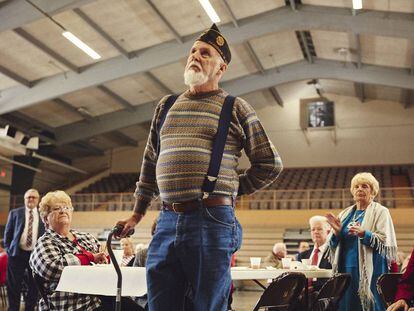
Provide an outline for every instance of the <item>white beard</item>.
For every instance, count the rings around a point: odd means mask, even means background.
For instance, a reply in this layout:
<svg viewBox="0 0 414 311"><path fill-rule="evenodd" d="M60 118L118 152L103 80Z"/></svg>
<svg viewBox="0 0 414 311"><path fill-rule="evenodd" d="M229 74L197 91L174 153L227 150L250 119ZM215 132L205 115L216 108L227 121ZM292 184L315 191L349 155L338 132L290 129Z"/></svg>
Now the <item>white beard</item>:
<svg viewBox="0 0 414 311"><path fill-rule="evenodd" d="M192 69L186 69L184 72L184 81L185 85L192 87L192 86L196 86L201 85L207 82L208 80L208 76L201 71L197 72Z"/></svg>

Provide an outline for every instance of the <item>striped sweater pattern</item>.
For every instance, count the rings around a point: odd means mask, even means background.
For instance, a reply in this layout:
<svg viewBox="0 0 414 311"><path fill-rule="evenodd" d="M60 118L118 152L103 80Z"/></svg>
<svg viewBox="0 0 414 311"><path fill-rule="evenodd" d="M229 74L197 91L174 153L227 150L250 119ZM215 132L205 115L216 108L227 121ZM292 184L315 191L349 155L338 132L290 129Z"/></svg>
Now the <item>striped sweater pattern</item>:
<svg viewBox="0 0 414 311"><path fill-rule="evenodd" d="M218 128L218 123L222 106L227 93L219 88L219 90L199 95L193 95L188 91L180 95L169 111L160 132L160 152L157 156L157 131L160 113L168 96L164 97L156 107L143 159L140 176L134 195L137 200L135 212L144 213L154 197L160 195L162 201L170 203L194 200L202 197L201 187L208 170L213 141ZM226 195L231 196L249 194L273 182L282 170L282 163L279 155L272 143L267 136L253 108L245 101L237 97L232 111L232 117L217 181L213 195ZM238 162L243 147L251 163L251 167L241 174L237 173Z"/></svg>

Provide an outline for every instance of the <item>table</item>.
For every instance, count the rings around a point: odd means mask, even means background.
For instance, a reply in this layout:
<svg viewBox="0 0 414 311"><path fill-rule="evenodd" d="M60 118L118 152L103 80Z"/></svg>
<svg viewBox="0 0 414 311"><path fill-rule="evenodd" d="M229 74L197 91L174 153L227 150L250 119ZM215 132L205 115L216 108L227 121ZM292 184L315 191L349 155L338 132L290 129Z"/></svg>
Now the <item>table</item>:
<svg viewBox="0 0 414 311"><path fill-rule="evenodd" d="M97 265L93 266L67 266L64 268L58 284L57 291L71 292L75 293L110 296L116 296L117 276L115 269L112 265ZM122 279L122 296L141 296L147 293L145 267L121 267Z"/></svg>
<svg viewBox="0 0 414 311"><path fill-rule="evenodd" d="M98 265L94 266L66 266L63 271L56 291L74 292L84 294L116 296L117 277L115 269L112 265ZM328 278L332 276L332 270L318 269L320 270L298 270L276 269L253 269L246 267L233 267L231 270L231 276L233 280L252 280L263 287L258 280L269 279L273 279L286 272L299 272L304 274L308 278ZM121 267L121 272L123 277L122 290L122 296L141 296L147 293L145 267Z"/></svg>

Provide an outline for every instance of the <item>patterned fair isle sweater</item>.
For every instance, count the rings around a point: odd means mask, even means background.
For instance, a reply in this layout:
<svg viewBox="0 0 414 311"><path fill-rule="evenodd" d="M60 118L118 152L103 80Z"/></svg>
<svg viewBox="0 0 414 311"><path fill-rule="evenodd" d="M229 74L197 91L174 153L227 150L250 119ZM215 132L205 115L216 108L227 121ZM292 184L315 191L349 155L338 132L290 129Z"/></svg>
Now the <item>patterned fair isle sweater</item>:
<svg viewBox="0 0 414 311"><path fill-rule="evenodd" d="M168 96L164 97L156 107L143 159L140 176L134 195L137 201L135 212L144 213L153 198L159 194L162 201L170 203L194 200L202 197L201 187L208 170L212 147L213 139L217 131L219 118L224 99L228 94L220 89L215 91L198 95L193 95L188 91L180 95L168 113L160 133L160 153L157 157L157 130L160 112L163 107ZM237 98L234 105L231 122L218 178L213 195L225 195L232 196L237 195L250 194L274 181L282 170L282 163L277 151L267 136L253 108L241 98ZM251 167L241 174L237 173L238 161L243 147L251 163Z"/></svg>

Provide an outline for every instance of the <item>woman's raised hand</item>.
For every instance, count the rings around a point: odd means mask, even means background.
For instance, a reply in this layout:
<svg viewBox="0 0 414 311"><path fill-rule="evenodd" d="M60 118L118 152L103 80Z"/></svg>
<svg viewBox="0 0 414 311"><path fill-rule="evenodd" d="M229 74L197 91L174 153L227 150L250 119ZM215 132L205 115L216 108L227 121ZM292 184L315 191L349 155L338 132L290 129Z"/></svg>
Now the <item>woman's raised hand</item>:
<svg viewBox="0 0 414 311"><path fill-rule="evenodd" d="M328 222L334 231L334 233L337 237L339 235L342 228L342 224L338 217L337 217L331 213L327 213L326 216Z"/></svg>

